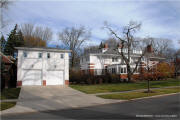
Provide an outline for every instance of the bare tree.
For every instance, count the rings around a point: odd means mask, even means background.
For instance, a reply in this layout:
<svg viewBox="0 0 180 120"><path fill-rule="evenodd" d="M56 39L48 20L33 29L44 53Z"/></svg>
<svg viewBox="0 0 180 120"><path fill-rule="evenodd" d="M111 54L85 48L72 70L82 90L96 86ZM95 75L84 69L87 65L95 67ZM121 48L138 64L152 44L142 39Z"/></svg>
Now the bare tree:
<svg viewBox="0 0 180 120"><path fill-rule="evenodd" d="M85 48L84 49L83 54L96 53L97 53L101 50L100 49L98 45L94 45L92 46L88 46Z"/></svg>
<svg viewBox="0 0 180 120"><path fill-rule="evenodd" d="M8 8L8 6L10 2L9 0L0 0L0 8Z"/></svg>
<svg viewBox="0 0 180 120"><path fill-rule="evenodd" d="M153 48L153 52L156 54L164 56L166 56L168 49L171 49L172 47L172 41L170 39L156 38L149 37L147 38L142 39L142 42L144 45L151 44Z"/></svg>
<svg viewBox="0 0 180 120"><path fill-rule="evenodd" d="M21 25L21 30L24 37L25 45L26 46L38 46L45 47L48 42L52 39L52 33L51 29L47 27L37 26L36 26L32 24L25 24Z"/></svg>
<svg viewBox="0 0 180 120"><path fill-rule="evenodd" d="M134 70L132 67L131 69L130 62L130 58L131 58L130 56L132 52L135 41L136 42L134 37L134 33L135 33L140 29L141 25L141 23L133 22L135 21L130 21L128 25L123 28L123 31L121 36L116 32L106 23L105 24L105 28L108 29L113 36L120 41L121 45L120 55L121 55L123 60L125 61L127 69L127 74L128 80L130 83L132 76L137 69L137 68L140 63L142 58L145 54L146 53L146 49L144 49L142 54L141 55L135 63L136 64ZM127 51L128 51L126 56L124 52L123 51L123 50L126 46ZM124 37L121 37L122 36Z"/></svg>
<svg viewBox="0 0 180 120"><path fill-rule="evenodd" d="M103 40L104 45L106 43L107 43L109 48L114 48L116 45L117 47L118 41L114 38L111 37L105 40Z"/></svg>
<svg viewBox="0 0 180 120"><path fill-rule="evenodd" d="M2 30L6 27L7 23L7 20L4 19L4 13L7 9L8 10L9 5L13 2L12 1L6 0L0 0L0 27L1 31L0 31L2 35Z"/></svg>
<svg viewBox="0 0 180 120"><path fill-rule="evenodd" d="M82 26L78 28L73 27L69 28L66 28L62 30L62 31L58 33L59 39L64 45L66 48L67 49L72 50L71 59L71 66L74 67L74 64L76 60L78 53L83 44L87 42L85 41L88 41L90 37L90 31L88 30L86 30L86 28Z"/></svg>
<svg viewBox="0 0 180 120"><path fill-rule="evenodd" d="M177 77L180 72L180 49L176 51L174 55L174 61L175 73L175 77Z"/></svg>

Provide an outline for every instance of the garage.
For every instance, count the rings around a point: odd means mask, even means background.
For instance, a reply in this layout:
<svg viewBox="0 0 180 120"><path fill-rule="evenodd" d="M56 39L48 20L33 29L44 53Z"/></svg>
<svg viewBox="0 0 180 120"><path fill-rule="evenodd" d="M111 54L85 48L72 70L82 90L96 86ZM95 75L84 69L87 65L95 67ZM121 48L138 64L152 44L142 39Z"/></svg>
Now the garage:
<svg viewBox="0 0 180 120"><path fill-rule="evenodd" d="M20 86L35 85L43 86L50 85L69 85L69 53L72 51L68 50L63 50L55 48L38 48L16 47L17 50L18 48L18 55L17 60L18 58L17 69L17 86L20 87Z"/></svg>
<svg viewBox="0 0 180 120"><path fill-rule="evenodd" d="M59 71L53 70L52 71L48 71L46 75L47 80L46 81L46 85L63 85L64 83L64 76L63 71Z"/></svg>
<svg viewBox="0 0 180 120"><path fill-rule="evenodd" d="M22 85L41 85L42 83L42 74L41 70L35 70L29 69L31 70L23 70L24 74L22 82Z"/></svg>

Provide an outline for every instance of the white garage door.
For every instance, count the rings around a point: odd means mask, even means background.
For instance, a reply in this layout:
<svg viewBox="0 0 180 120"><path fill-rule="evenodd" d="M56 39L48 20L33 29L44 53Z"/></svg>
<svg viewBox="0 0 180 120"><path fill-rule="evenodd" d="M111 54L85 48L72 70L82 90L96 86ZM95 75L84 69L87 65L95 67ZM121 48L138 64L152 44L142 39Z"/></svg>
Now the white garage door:
<svg viewBox="0 0 180 120"><path fill-rule="evenodd" d="M46 75L47 79L46 81L46 85L63 85L64 78L63 73L63 71L48 71Z"/></svg>
<svg viewBox="0 0 180 120"><path fill-rule="evenodd" d="M24 70L24 74L22 82L22 85L41 85L42 81L41 83L41 77L42 79L41 75L41 71L39 70Z"/></svg>

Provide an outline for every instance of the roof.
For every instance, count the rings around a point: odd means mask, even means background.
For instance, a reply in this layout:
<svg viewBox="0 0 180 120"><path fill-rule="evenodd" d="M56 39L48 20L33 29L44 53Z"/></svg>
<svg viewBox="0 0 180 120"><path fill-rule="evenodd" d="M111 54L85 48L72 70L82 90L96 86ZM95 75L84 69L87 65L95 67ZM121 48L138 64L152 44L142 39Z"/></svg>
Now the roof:
<svg viewBox="0 0 180 120"><path fill-rule="evenodd" d="M21 50L25 50L38 51L43 51L56 52L69 52L70 54L71 50L66 50L55 48L43 47L45 48L31 47L15 47L15 49Z"/></svg>
<svg viewBox="0 0 180 120"><path fill-rule="evenodd" d="M119 51L117 49L109 48L108 47L107 51L106 51L102 54L119 54Z"/></svg>
<svg viewBox="0 0 180 120"><path fill-rule="evenodd" d="M2 62L7 63L14 63L11 59L12 57L11 56L7 56L0 52L1 57L2 55L2 60L1 58Z"/></svg>

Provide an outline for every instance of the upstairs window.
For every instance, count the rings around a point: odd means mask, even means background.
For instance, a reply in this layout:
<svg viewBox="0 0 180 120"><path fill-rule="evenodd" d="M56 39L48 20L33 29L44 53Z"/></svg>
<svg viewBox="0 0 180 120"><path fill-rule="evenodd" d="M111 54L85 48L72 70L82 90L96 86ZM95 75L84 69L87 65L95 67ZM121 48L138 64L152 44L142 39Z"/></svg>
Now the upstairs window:
<svg viewBox="0 0 180 120"><path fill-rule="evenodd" d="M42 53L39 53L38 56L38 58L42 58Z"/></svg>
<svg viewBox="0 0 180 120"><path fill-rule="evenodd" d="M118 58L112 58L112 62L118 62Z"/></svg>
<svg viewBox="0 0 180 120"><path fill-rule="evenodd" d="M50 58L50 53L47 53L47 58Z"/></svg>
<svg viewBox="0 0 180 120"><path fill-rule="evenodd" d="M60 54L60 58L63 59L64 58L64 54Z"/></svg>
<svg viewBox="0 0 180 120"><path fill-rule="evenodd" d="M27 52L23 52L24 59L25 58L27 58Z"/></svg>

